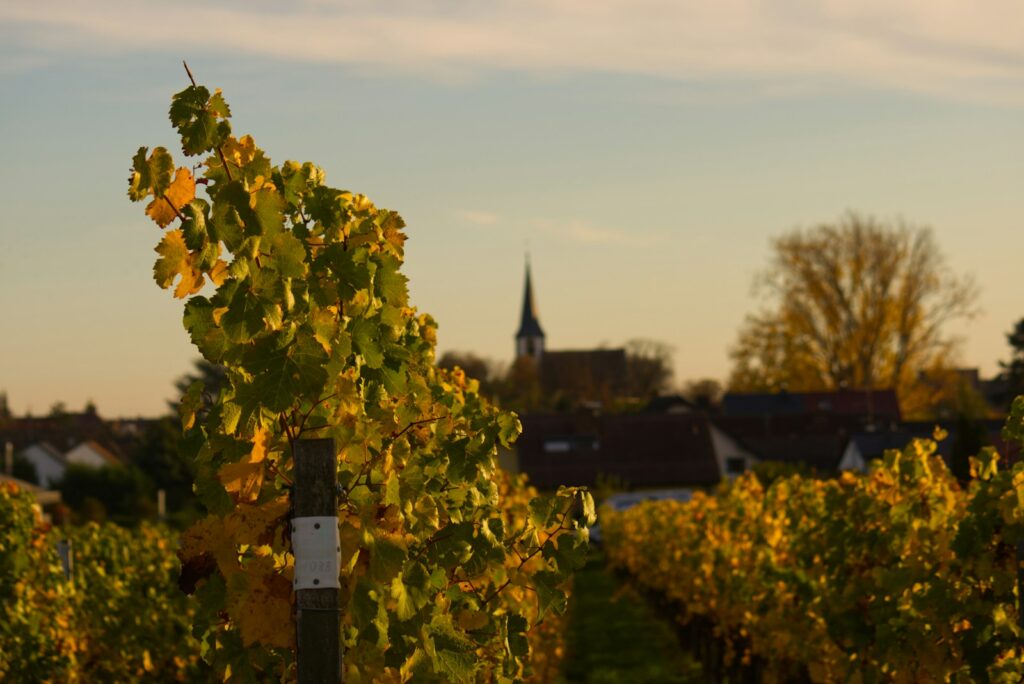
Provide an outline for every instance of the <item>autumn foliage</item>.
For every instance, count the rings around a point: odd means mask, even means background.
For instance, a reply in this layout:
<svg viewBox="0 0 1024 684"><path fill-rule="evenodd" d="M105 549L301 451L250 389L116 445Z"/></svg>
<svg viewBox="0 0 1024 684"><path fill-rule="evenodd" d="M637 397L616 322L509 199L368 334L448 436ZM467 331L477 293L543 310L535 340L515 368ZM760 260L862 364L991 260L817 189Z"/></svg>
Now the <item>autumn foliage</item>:
<svg viewBox="0 0 1024 684"><path fill-rule="evenodd" d="M32 495L7 482L0 482L0 657L0 681L21 682L145 682L202 681L210 676L201 660L198 641L191 636L194 607L176 587L179 565L175 555L176 535L165 527L143 524L132 531L112 524L90 524L70 529L52 528L41 520ZM70 539L74 560L72 577L66 579L56 550L58 540Z"/></svg>
<svg viewBox="0 0 1024 684"><path fill-rule="evenodd" d="M1024 538L1024 463L1000 470L998 454L988 448L972 461L973 479L964 490L935 453L935 441L918 439L901 451L890 451L865 474L846 473L832 481L789 476L764 487L753 474L744 475L712 495L697 494L691 502L653 501L619 513L602 510L602 529L612 563L673 602L684 622L703 620L726 644L726 662L759 662L767 682L808 676L815 682L878 681L912 682L975 681L1019 682L1024 674L1018 606L1015 546ZM1019 398L1005 430L1006 439L1024 440L1024 398Z"/></svg>
<svg viewBox="0 0 1024 684"><path fill-rule="evenodd" d="M129 198L149 202L146 212L166 232L156 249L155 280L185 301L183 325L204 359L225 369L225 387L212 397L198 381L184 395L180 408L186 453L197 464L196 491L210 515L185 532L181 541L182 589L197 596L196 631L205 658L221 673L237 681L288 679L294 675L293 561L288 533L293 447L301 438L332 438L336 447L342 556L343 632L346 681L462 681L526 677L558 655L558 640L539 641L566 603L565 582L582 560L594 507L587 492L564 488L551 497L539 497L520 480L508 479L496 466L496 448L509 446L521 430L517 417L493 408L459 368L444 372L434 366L435 321L411 307L402 266L406 238L403 218L358 194L327 186L323 170L309 162L274 165L251 137L231 134L230 109L221 94L193 84L173 97L170 114L186 155L200 157L192 171L175 165L167 149L138 150L129 180Z"/></svg>

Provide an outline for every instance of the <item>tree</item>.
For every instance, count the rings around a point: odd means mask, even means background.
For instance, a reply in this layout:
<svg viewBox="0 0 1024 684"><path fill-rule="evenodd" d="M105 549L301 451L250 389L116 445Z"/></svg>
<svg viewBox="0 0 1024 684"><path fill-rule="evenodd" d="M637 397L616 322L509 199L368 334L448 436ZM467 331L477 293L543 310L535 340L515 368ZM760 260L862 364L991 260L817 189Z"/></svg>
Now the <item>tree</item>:
<svg viewBox="0 0 1024 684"><path fill-rule="evenodd" d="M626 343L626 374L627 394L632 397L645 398L662 393L667 389L673 375L672 362L672 348L664 343L647 339L633 339Z"/></svg>
<svg viewBox="0 0 1024 684"><path fill-rule="evenodd" d="M178 392L178 398L168 403L173 413L177 414L180 403L180 397L184 396L192 385L199 381L203 387L203 405L207 408L213 405L226 382L226 371L224 367L201 358L193 360L193 372L184 375L175 382L175 386Z"/></svg>
<svg viewBox="0 0 1024 684"><path fill-rule="evenodd" d="M999 376L1001 382L1000 403L1008 410L1015 397L1024 394L1024 319L1020 319L1015 325L1013 330L1005 335L1012 350L1010 360L999 364L1001 369Z"/></svg>
<svg viewBox="0 0 1024 684"><path fill-rule="evenodd" d="M920 375L934 375L951 367L958 341L942 333L949 321L974 316L976 289L971 279L958 277L950 270L929 228L900 223L890 225L850 212L834 224L821 225L809 230L794 230L773 241L773 260L756 284L768 301L760 313L747 316L731 354L734 366L728 386L734 391L823 391L850 388L893 388L898 392L905 415L921 413L935 397L931 387L918 382Z"/></svg>
<svg viewBox="0 0 1024 684"><path fill-rule="evenodd" d="M718 380L710 378L705 378L697 380L690 380L683 384L682 395L688 400L700 407L705 408L717 407L721 401L723 393L723 389L722 385Z"/></svg>

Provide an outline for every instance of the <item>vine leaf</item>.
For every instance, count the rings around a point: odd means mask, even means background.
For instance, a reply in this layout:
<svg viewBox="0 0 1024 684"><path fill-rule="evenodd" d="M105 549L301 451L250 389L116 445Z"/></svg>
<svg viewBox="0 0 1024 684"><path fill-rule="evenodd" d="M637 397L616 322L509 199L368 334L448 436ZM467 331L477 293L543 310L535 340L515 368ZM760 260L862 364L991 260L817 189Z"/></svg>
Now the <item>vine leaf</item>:
<svg viewBox="0 0 1024 684"><path fill-rule="evenodd" d="M173 181L165 192L156 196L146 209L146 214L152 218L161 228L165 228L176 218L183 207L195 198L195 183L191 172L185 167L178 168Z"/></svg>
<svg viewBox="0 0 1024 684"><path fill-rule="evenodd" d="M225 464L218 472L218 476L227 491L238 502L252 502L256 500L262 487L265 472L264 467L267 443L267 431L261 427L256 431L251 452L241 462Z"/></svg>
<svg viewBox="0 0 1024 684"><path fill-rule="evenodd" d="M129 178L129 185L128 196L133 201L141 201L152 194L158 196L168 189L171 183L171 177L174 170L173 160L165 147L157 147L147 156L147 147L140 147L133 160L132 172Z"/></svg>
<svg viewBox="0 0 1024 684"><path fill-rule="evenodd" d="M237 591L229 605L229 611L237 621L243 644L249 646L257 643L284 648L294 648L294 629L281 629L281 625L293 624L291 597L292 583L289 576L276 573L273 557L260 555L246 563L246 574L234 576Z"/></svg>
<svg viewBox="0 0 1024 684"><path fill-rule="evenodd" d="M155 249L160 256L154 266L154 278L160 287L166 289L172 285L176 277L181 276L173 295L177 298L184 298L200 291L204 283L203 276L195 265L192 254L185 243L182 231L177 229L167 233Z"/></svg>

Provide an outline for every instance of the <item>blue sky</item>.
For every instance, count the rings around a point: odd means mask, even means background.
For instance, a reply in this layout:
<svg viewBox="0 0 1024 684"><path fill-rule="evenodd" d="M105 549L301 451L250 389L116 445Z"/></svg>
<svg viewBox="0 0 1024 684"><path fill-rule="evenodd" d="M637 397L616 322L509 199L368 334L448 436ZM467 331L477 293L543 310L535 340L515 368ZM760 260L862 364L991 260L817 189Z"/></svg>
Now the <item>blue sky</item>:
<svg viewBox="0 0 1024 684"><path fill-rule="evenodd" d="M91 397L105 415L157 414L194 356L180 322L180 305L151 281L157 230L124 195L130 157L140 145L176 147L166 115L170 95L185 86L184 57L200 81L225 91L238 133L251 133L274 160L312 160L326 169L330 183L362 192L403 214L410 225L406 267L414 303L440 320L440 349L471 350L503 362L511 358L521 293L524 251L532 254L538 309L552 349L618 343L640 336L672 345L677 380L726 376L727 351L744 316L758 308L750 284L769 258L769 239L789 229L834 220L847 209L931 226L953 269L979 281L983 314L949 331L964 338L962 362L991 374L1008 351L1003 335L1024 313L1019 266L1024 236L1024 7L1017 2L778 2L515 2L327 2L273 3L7 2L0 6L0 290L0 381L16 411L44 412L59 399L76 409Z"/></svg>

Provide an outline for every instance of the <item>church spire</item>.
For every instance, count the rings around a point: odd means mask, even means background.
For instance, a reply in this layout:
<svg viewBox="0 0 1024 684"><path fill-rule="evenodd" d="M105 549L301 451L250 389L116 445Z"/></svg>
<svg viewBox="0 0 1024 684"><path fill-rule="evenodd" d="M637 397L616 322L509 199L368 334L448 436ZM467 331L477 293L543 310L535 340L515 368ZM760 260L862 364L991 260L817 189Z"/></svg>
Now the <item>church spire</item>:
<svg viewBox="0 0 1024 684"><path fill-rule="evenodd" d="M529 258L527 254L524 293L520 325L516 335L516 357L530 356L538 361L543 353L544 341L544 333L539 323L536 312L533 293Z"/></svg>

